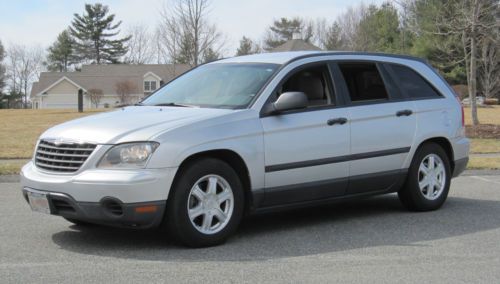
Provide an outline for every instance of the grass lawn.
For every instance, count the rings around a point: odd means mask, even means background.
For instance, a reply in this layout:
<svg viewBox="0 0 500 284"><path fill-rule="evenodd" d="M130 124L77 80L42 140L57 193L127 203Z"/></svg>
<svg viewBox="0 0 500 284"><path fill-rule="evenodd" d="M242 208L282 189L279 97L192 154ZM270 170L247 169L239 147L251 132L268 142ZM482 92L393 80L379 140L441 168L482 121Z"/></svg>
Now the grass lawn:
<svg viewBox="0 0 500 284"><path fill-rule="evenodd" d="M483 124L489 124L500 125L500 106L496 105L498 106L493 106L486 108L478 108L478 118L480 123ZM471 115L471 111L470 107L465 107L464 109L465 117L465 121L466 125L470 125L472 124Z"/></svg>
<svg viewBox="0 0 500 284"><path fill-rule="evenodd" d="M471 157L468 164L468 169L500 169L500 157Z"/></svg>
<svg viewBox="0 0 500 284"><path fill-rule="evenodd" d="M52 126L69 120L100 112L95 110L79 113L75 110L0 110L0 126L2 130L0 133L0 159L29 159L32 155L36 141L40 134ZM500 139L471 139L472 144L471 153L493 153L500 152ZM479 119L481 123L500 125L500 106L496 106L489 108L478 108ZM492 157L471 157L469 168L479 168L500 169L500 158ZM18 172L23 163L16 161L0 163L0 174L14 174ZM466 124L471 125L470 112L470 108L465 108Z"/></svg>
<svg viewBox="0 0 500 284"><path fill-rule="evenodd" d="M500 139L482 139L476 138L478 139L471 139L471 153L499 153L500 151Z"/></svg>
<svg viewBox="0 0 500 284"><path fill-rule="evenodd" d="M80 114L75 110L3 110L0 110L0 136L0 159L26 158L30 158L33 153L34 147L39 136L47 129L57 124L73 119L96 113L96 111L86 111Z"/></svg>
<svg viewBox="0 0 500 284"><path fill-rule="evenodd" d="M27 162L13 161L12 162L0 163L0 175L7 175L14 174L18 174L21 168Z"/></svg>

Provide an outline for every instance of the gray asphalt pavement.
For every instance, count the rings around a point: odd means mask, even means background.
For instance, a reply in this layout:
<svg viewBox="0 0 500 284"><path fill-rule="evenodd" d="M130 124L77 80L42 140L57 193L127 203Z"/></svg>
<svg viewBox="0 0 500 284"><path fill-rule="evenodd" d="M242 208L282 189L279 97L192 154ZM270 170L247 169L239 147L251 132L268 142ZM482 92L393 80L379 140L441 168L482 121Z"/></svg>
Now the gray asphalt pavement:
<svg viewBox="0 0 500 284"><path fill-rule="evenodd" d="M248 283L275 282L410 283L500 283L500 176L467 176L454 179L449 199L441 210L423 213L412 213L404 210L394 194L340 205L252 217L245 220L236 236L224 245L205 249L189 249L175 246L153 231L134 231L95 227L84 228L71 225L62 218L32 213L20 194L18 183L0 183L0 283L140 283L228 282Z"/></svg>

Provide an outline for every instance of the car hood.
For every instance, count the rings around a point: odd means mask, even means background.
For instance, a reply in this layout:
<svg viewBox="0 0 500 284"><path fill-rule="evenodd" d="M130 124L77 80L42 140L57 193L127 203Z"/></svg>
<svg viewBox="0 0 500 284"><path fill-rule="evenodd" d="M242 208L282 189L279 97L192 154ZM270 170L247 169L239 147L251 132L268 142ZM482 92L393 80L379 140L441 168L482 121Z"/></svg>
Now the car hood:
<svg viewBox="0 0 500 284"><path fill-rule="evenodd" d="M86 142L100 144L111 144L132 141L145 141L159 133L184 125L234 112L234 110L201 108L175 107L135 106L137 107L129 107L114 111L93 115L63 123L51 128L41 135L41 139L56 139L80 142Z"/></svg>

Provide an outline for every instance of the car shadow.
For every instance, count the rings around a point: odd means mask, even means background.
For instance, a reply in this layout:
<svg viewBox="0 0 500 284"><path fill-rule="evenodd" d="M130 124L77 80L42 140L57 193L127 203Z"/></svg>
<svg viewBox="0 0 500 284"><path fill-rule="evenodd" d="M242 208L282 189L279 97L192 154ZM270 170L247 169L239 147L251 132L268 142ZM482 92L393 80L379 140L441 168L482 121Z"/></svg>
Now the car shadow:
<svg viewBox="0 0 500 284"><path fill-rule="evenodd" d="M459 236L499 228L500 224L500 201L483 200L451 197L440 210L429 212L407 212L402 206L395 195L389 195L363 200L315 208L304 209L249 217L244 220L237 233L224 244L216 247L197 249L189 249L173 244L157 231L143 231L119 229L96 226L88 227L70 226L68 230L53 234L52 239L60 248L77 253L121 258L164 261L252 261L318 254L362 248L390 245L412 246L419 245L426 246L421 242Z"/></svg>

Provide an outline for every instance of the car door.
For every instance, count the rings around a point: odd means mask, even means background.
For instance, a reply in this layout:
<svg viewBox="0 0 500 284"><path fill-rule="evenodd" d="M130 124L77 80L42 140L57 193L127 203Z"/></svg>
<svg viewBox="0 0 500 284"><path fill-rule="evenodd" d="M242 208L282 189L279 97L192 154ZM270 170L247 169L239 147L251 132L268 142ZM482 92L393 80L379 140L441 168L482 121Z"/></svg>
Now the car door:
<svg viewBox="0 0 500 284"><path fill-rule="evenodd" d="M351 130L350 134L351 140L351 153L350 176L347 194L354 194L367 192L388 190L399 181L404 174L403 165L408 156L415 135L416 125L415 108L413 102L406 100L382 66L374 62L351 62L341 61L336 65L344 80L344 94L349 105Z"/></svg>
<svg viewBox="0 0 500 284"><path fill-rule="evenodd" d="M331 80L330 69L327 63L316 63L311 66L301 67L289 73L279 86L268 103L272 103L280 94L289 91L303 91L308 96L310 104L307 108L270 115L264 115L261 119L263 129L265 160L265 194L263 206L268 206L321 199L343 195L347 188L349 165L348 157L350 145L349 122L349 114L347 109L339 107L336 92ZM302 74L317 74L322 74L322 87L320 87L317 78L294 84L294 78L300 78ZM324 97L315 93L315 85L324 89Z"/></svg>

